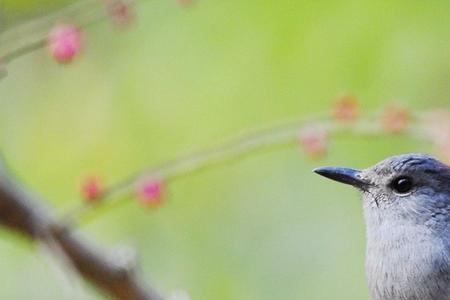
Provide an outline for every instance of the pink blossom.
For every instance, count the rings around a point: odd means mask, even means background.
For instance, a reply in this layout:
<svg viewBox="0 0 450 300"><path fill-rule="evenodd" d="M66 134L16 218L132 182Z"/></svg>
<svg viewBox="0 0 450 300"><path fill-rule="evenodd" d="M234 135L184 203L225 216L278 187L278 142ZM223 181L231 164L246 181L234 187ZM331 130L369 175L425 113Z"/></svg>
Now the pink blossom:
<svg viewBox="0 0 450 300"><path fill-rule="evenodd" d="M441 109L438 109L431 111L424 114L421 119L420 125L424 132L426 136L430 139L434 146L440 158L449 163L450 163L450 111Z"/></svg>
<svg viewBox="0 0 450 300"><path fill-rule="evenodd" d="M130 4L126 3L122 0L112 0L109 4L108 2L110 16L114 24L120 27L125 27L129 25L133 22L135 18L135 14L131 8Z"/></svg>
<svg viewBox="0 0 450 300"><path fill-rule="evenodd" d="M411 120L411 115L409 110L405 106L397 104L392 104L385 107L382 113L380 120L382 128L387 132L395 134L403 132L410 124Z"/></svg>
<svg viewBox="0 0 450 300"><path fill-rule="evenodd" d="M177 0L178 4L183 7L187 7L193 5L195 1L196 0Z"/></svg>
<svg viewBox="0 0 450 300"><path fill-rule="evenodd" d="M338 99L336 103L332 106L332 114L335 119L339 121L346 122L354 121L355 119L359 117L360 107L359 101L355 97L351 95L344 95Z"/></svg>
<svg viewBox="0 0 450 300"><path fill-rule="evenodd" d="M328 133L323 126L313 124L306 127L302 129L299 136L299 140L300 144L305 152L310 158L317 159L322 157L327 154L328 146Z"/></svg>
<svg viewBox="0 0 450 300"><path fill-rule="evenodd" d="M70 24L61 24L54 27L50 32L48 36L48 48L52 57L59 63L68 63L72 61L81 51L82 47L82 37L81 30L75 26Z"/></svg>
<svg viewBox="0 0 450 300"><path fill-rule="evenodd" d="M447 142L436 146L437 150L437 153L443 161L444 161L448 164L450 164L450 140L445 141Z"/></svg>
<svg viewBox="0 0 450 300"><path fill-rule="evenodd" d="M85 178L82 182L81 187L81 193L84 199L89 202L93 202L99 199L103 191L102 185L100 179L96 176L90 176Z"/></svg>
<svg viewBox="0 0 450 300"><path fill-rule="evenodd" d="M136 194L139 201L143 204L147 206L155 206L161 203L163 198L164 190L164 182L160 179L152 177L145 177L140 180L137 184Z"/></svg>

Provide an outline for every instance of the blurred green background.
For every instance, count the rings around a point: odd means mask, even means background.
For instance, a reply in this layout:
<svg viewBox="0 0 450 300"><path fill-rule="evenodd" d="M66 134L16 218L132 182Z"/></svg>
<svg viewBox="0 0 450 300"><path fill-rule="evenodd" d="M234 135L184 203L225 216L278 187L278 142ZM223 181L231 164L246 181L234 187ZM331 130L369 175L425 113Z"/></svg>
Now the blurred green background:
<svg viewBox="0 0 450 300"><path fill-rule="evenodd" d="M79 181L86 174L97 173L109 184L138 170L205 146L248 129L328 110L336 97L351 92L361 100L364 111L373 111L392 101L400 101L417 110L435 107L450 107L450 3L446 1L297 1L289 0L267 1L199 1L188 7L182 7L174 1L140 1L137 22L127 30L116 30L106 21L86 29L86 51L73 64L61 66L52 61L45 50L36 51L13 62L9 67L9 76L0 82L0 146L10 166L21 180L48 200L50 205L62 210L79 201ZM416 151L431 152L430 147L402 137L364 138L343 136L332 142L330 153L323 161L310 161L295 147L266 151L232 164L223 165L182 179L169 186L169 197L161 209L147 210L135 203L102 211L93 219L81 225L80 230L105 247L128 243L138 249L139 263L147 278L163 292L184 288L196 300L369 299L364 276L364 228L359 195L350 188L329 182L310 173L313 166L330 164L365 167L391 154ZM0 233L0 299L101 299L100 295L71 275L65 275L43 251L3 229ZM1 6L5 26L57 7L64 2L7 0Z"/></svg>

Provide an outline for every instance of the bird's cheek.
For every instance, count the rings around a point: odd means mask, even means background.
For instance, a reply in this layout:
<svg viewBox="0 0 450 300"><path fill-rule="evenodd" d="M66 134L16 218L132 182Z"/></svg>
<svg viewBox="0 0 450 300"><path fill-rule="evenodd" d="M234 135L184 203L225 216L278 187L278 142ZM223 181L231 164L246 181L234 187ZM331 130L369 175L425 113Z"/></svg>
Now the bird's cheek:
<svg viewBox="0 0 450 300"><path fill-rule="evenodd" d="M364 206L367 208L378 208L379 206L379 201L376 196L377 195L373 194L370 190L364 190L363 192L362 190L362 195Z"/></svg>
<svg viewBox="0 0 450 300"><path fill-rule="evenodd" d="M391 194L377 190L376 192L374 191L370 191L368 192L371 198L372 205L379 209L385 209L395 204L397 200L397 197L396 197Z"/></svg>

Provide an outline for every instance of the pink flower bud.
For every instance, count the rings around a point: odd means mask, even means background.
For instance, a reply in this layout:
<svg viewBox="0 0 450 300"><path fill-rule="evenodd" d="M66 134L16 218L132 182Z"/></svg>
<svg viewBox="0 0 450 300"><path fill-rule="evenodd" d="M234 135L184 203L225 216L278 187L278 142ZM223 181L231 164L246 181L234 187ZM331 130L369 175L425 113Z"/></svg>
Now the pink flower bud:
<svg viewBox="0 0 450 300"><path fill-rule="evenodd" d="M299 140L300 144L305 152L310 158L314 159L318 159L326 155L328 147L328 134L326 130L322 126L316 125L310 125L302 129L299 136Z"/></svg>
<svg viewBox="0 0 450 300"><path fill-rule="evenodd" d="M102 194L103 190L101 182L99 178L95 176L89 176L84 179L81 186L81 193L84 199L89 202L94 202L100 198Z"/></svg>
<svg viewBox="0 0 450 300"><path fill-rule="evenodd" d="M147 177L141 179L137 184L136 192L138 200L143 204L147 206L155 206L160 205L163 199L164 189L164 183L162 180L152 177Z"/></svg>
<svg viewBox="0 0 450 300"><path fill-rule="evenodd" d="M450 164L450 142L449 140L444 143L442 143L436 147L437 153L437 154L442 160L448 164Z"/></svg>
<svg viewBox="0 0 450 300"><path fill-rule="evenodd" d="M81 30L75 26L70 24L61 24L54 27L50 32L48 36L48 48L52 57L59 63L68 63L72 61L80 52L82 48L82 37Z"/></svg>
<svg viewBox="0 0 450 300"><path fill-rule="evenodd" d="M397 134L403 132L410 124L411 119L411 115L408 109L404 106L397 104L392 104L387 106L382 113L380 120L382 128L387 132Z"/></svg>
<svg viewBox="0 0 450 300"><path fill-rule="evenodd" d="M332 111L332 116L337 120L343 122L350 122L354 120L359 117L360 105L358 101L354 96L350 95L341 96L333 106Z"/></svg>
<svg viewBox="0 0 450 300"><path fill-rule="evenodd" d="M183 7L187 7L193 5L195 1L196 0L177 0L178 4Z"/></svg>
<svg viewBox="0 0 450 300"><path fill-rule="evenodd" d="M450 162L450 111L442 109L437 109L426 113L422 115L420 122L420 126L424 132L425 136L430 139L434 146L440 158L446 162Z"/></svg>
<svg viewBox="0 0 450 300"><path fill-rule="evenodd" d="M123 28L129 25L133 22L135 18L135 14L131 8L130 4L123 2L125 1L119 0L112 0L109 4L108 2L109 13L114 24L122 28Z"/></svg>

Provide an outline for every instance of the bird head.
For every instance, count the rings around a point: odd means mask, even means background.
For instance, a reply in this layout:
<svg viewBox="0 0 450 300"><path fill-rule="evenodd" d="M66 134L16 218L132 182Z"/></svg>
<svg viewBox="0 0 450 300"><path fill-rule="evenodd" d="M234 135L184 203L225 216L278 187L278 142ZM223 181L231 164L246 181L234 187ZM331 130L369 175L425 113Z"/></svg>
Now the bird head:
<svg viewBox="0 0 450 300"><path fill-rule="evenodd" d="M315 169L314 172L336 181L354 186L362 192L364 201L365 207L376 209L386 209L395 210L403 215L409 213L413 214L432 213L436 210L441 210L445 207L448 207L450 215L450 167L430 156L422 154L405 154L388 158L367 169L360 170L338 167L323 167Z"/></svg>

